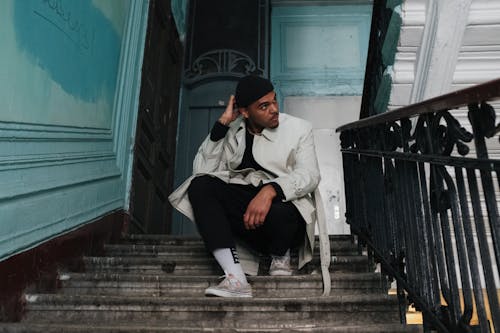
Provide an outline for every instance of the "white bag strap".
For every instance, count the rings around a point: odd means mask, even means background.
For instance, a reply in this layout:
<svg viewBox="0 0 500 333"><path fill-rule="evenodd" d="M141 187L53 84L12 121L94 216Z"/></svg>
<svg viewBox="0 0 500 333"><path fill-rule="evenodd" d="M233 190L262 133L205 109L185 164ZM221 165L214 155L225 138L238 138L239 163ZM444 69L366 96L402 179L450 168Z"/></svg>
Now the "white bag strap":
<svg viewBox="0 0 500 333"><path fill-rule="evenodd" d="M318 228L319 236L320 261L323 283L323 296L329 296L331 289L331 279L330 275L329 268L331 261L330 246L330 242L326 224L326 219L324 207L322 199L320 192L318 188L314 191L314 197L316 209L316 216Z"/></svg>

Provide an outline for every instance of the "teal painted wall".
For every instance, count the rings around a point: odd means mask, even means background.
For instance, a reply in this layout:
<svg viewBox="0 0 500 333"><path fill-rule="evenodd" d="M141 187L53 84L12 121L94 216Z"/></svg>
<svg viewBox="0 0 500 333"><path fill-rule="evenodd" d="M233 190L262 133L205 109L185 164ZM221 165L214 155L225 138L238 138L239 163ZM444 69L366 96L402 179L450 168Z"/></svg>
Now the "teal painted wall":
<svg viewBox="0 0 500 333"><path fill-rule="evenodd" d="M394 72L393 67L401 30L402 21L401 10L401 0L393 0L386 3L386 8L392 11L391 15L381 50L383 75L381 79L379 87L376 92L376 96L374 102L374 111L376 115L387 111L387 108L389 104L390 97Z"/></svg>
<svg viewBox="0 0 500 333"><path fill-rule="evenodd" d="M271 78L281 97L297 95L306 96L322 96L361 95L362 91L370 29L372 4L358 5L306 6L285 6L272 8L271 23L272 34L271 45Z"/></svg>
<svg viewBox="0 0 500 333"><path fill-rule="evenodd" d="M108 212L126 207L130 182L131 158L139 91L143 49L147 20L147 0L2 0L0 4L0 38L2 45L0 56L0 260L78 227Z"/></svg>
<svg viewBox="0 0 500 333"><path fill-rule="evenodd" d="M180 40L183 42L185 41L186 29L187 9L189 0L171 0L171 7L172 13L174 17L179 35Z"/></svg>
<svg viewBox="0 0 500 333"><path fill-rule="evenodd" d="M2 51L0 55L0 116L3 121L37 123L83 127L110 128L124 23L128 10L128 1L115 0L81 1L25 0L21 1L2 1L0 4L2 40Z"/></svg>

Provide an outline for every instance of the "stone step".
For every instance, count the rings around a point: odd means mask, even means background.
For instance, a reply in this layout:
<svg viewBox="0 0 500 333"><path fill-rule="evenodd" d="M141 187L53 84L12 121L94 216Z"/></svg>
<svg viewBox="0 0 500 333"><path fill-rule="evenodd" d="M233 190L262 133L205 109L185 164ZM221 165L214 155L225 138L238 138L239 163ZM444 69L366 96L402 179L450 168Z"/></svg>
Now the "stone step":
<svg viewBox="0 0 500 333"><path fill-rule="evenodd" d="M26 307L25 322L64 323L107 323L140 322L168 327L229 327L253 329L258 328L291 328L297 325L314 325L319 326L363 324L394 324L399 322L397 297L378 294L318 297L268 298L231 298L203 297L195 298L163 297L127 297L80 295L31 294L26 296Z"/></svg>
<svg viewBox="0 0 500 333"><path fill-rule="evenodd" d="M350 235L330 236L332 255L331 274L332 288L331 296L322 297L322 280L320 272L318 250L312 262L292 276L267 276L269 258L262 256L260 276L248 277L254 292L254 298L220 298L203 296L204 289L219 282L222 272L215 260L207 253L201 240L195 236L143 235L130 235L120 244L105 245L105 257L83 257L85 273L64 272L60 274L59 283L60 288L54 294L30 293L26 295L25 315L21 323L0 323L0 333L53 333L57 332L74 333L92 332L103 333L135 333L170 332L183 333L206 332L232 333L293 332L345 332L349 333L404 332L423 332L420 326L400 325L397 297L386 294L389 286L382 274L373 272L373 266L366 256L357 255L357 246ZM292 267L297 267L297 257L295 252L292 256Z"/></svg>
<svg viewBox="0 0 500 333"><path fill-rule="evenodd" d="M90 325L41 323L18 323L14 324L0 324L0 333L86 333L90 332L99 333L151 333L155 332L176 333L200 333L204 332L217 333L287 333L301 332L322 333L416 333L423 332L422 327L418 325L386 324L370 325L354 325L335 327L306 326L290 328L282 328L242 329L235 328L189 327L170 327L151 325L148 323L123 323L114 325L98 324L94 323Z"/></svg>
<svg viewBox="0 0 500 333"><path fill-rule="evenodd" d="M181 258L177 259L173 258L124 256L118 257L83 257L86 272L93 272L106 270L110 270L115 273L119 272L149 274L162 274L199 275L222 275L222 271L214 258L195 258L189 259ZM366 272L370 271L369 259L365 256L333 256L329 271L338 272ZM309 274L314 271L319 267L319 259L317 256L305 267L299 271L294 271L294 274ZM268 266L264 263L261 267L259 274L267 274ZM292 259L291 264L292 268L297 266L297 259Z"/></svg>
<svg viewBox="0 0 500 333"><path fill-rule="evenodd" d="M169 245L184 245L203 244L203 243L200 237L196 235L190 236L173 235L159 234L132 234L127 236L120 240L120 244L126 244L130 243L134 244ZM338 242L353 243L354 239L352 235L329 235L330 242ZM318 237L316 237L316 242L318 241Z"/></svg>
<svg viewBox="0 0 500 333"><path fill-rule="evenodd" d="M202 243L196 243L192 244L182 245L158 244L110 244L104 246L105 255L110 256L146 256L153 257L202 256L211 256ZM330 245L332 255L358 255L358 249L356 245L351 242L331 242ZM316 244L314 253L319 253L319 245Z"/></svg>
<svg viewBox="0 0 500 333"><path fill-rule="evenodd" d="M65 273L60 276L60 288L58 293L69 295L73 294L96 295L146 296L157 297L169 296L196 297L202 296L205 289L211 285L216 285L221 279L215 276L195 276L155 275L124 274L106 273L84 274L78 273ZM276 276L256 276L247 278L252 285L255 297L298 297L316 295L322 295L323 285L321 275ZM362 294L377 293L383 294L387 292L389 286L385 278L377 273L335 273L331 275L332 295Z"/></svg>
<svg viewBox="0 0 500 333"><path fill-rule="evenodd" d="M126 244L130 243L135 244L153 244L157 245L161 244L166 245L183 245L204 244L199 236L166 235L164 234L131 234L126 236L122 239L120 241L121 244Z"/></svg>

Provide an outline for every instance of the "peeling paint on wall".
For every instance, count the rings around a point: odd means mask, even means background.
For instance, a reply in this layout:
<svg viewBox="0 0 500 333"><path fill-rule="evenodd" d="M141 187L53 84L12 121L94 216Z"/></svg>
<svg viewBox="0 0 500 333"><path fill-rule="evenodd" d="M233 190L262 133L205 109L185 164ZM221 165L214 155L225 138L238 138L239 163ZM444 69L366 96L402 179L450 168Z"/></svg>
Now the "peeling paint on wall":
<svg viewBox="0 0 500 333"><path fill-rule="evenodd" d="M103 13L88 1L39 0L14 1L14 23L17 43L20 49L28 54L33 63L47 71L52 79L59 84L64 91L85 101L94 102L101 98L112 101L115 88L120 49L120 39L113 26L106 18Z"/></svg>

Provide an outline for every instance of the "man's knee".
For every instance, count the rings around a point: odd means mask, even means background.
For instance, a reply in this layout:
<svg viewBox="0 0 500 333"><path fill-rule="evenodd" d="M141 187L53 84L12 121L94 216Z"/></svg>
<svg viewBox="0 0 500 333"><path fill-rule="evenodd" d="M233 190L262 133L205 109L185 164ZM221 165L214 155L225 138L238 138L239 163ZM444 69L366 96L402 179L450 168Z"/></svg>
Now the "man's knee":
<svg viewBox="0 0 500 333"><path fill-rule="evenodd" d="M292 224L296 224L297 222L302 220L302 218L296 207L290 202L278 202L272 204L267 216L266 219L268 219L274 223L279 227L283 227Z"/></svg>
<svg viewBox="0 0 500 333"><path fill-rule="evenodd" d="M271 230L277 231L288 230L293 231L298 229L300 225L305 223L301 215L295 206L289 202L284 203L273 203L269 212L266 218L266 223Z"/></svg>
<svg viewBox="0 0 500 333"><path fill-rule="evenodd" d="M191 184L189 184L188 192L189 194L196 193L202 193L213 186L214 178L214 177L207 175L201 175L203 176L198 176L194 178L191 180Z"/></svg>
<svg viewBox="0 0 500 333"><path fill-rule="evenodd" d="M201 198L202 197L206 199L208 196L215 195L219 192L224 191L224 186L228 185L218 178L208 175L197 176L192 179L187 192L190 200L197 197Z"/></svg>

